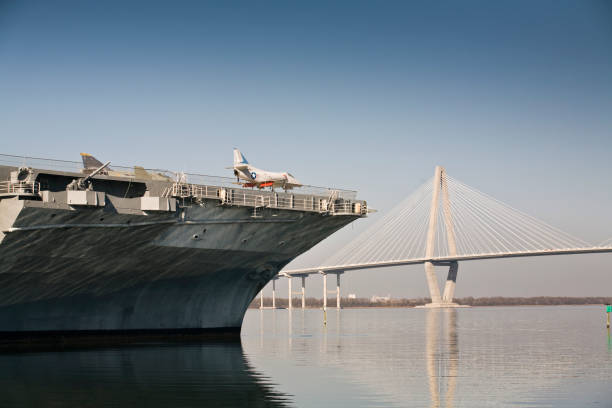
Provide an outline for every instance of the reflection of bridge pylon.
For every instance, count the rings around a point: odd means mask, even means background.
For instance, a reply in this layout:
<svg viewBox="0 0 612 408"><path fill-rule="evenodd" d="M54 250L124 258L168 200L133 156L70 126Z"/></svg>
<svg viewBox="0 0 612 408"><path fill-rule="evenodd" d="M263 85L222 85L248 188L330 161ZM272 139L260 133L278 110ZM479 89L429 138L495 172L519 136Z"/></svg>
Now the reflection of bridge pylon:
<svg viewBox="0 0 612 408"><path fill-rule="evenodd" d="M438 408L442 407L441 398L443 395L446 408L452 408L454 404L454 395L457 384L457 380L459 360L459 352L457 326L457 310L431 310L427 312L425 332L426 336L426 348L425 352L429 387L431 408ZM440 324L439 319L443 319L445 323L443 328Z"/></svg>
<svg viewBox="0 0 612 408"><path fill-rule="evenodd" d="M454 258L457 254L454 229L449 198L448 188L445 169L438 165L435 170L435 175L433 181L433 191L429 217L429 226L427 236L426 256L429 260L434 257L435 251L436 237L439 207L440 201L442 201L442 212L446 234L446 241L448 248L448 255ZM458 269L458 261L451 261L449 262L424 262L426 276L432 302L425 307L459 307L460 305L453 303L453 299ZM435 265L449 265L449 270L442 297L440 296L440 292L437 277L435 273Z"/></svg>

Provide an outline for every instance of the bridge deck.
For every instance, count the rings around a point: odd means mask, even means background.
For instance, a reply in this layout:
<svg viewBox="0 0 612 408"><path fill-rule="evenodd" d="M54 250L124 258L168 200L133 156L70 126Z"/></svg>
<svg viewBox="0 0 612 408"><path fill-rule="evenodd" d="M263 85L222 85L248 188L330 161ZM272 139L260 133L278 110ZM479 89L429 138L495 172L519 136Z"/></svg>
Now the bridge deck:
<svg viewBox="0 0 612 408"><path fill-rule="evenodd" d="M289 270L284 270L283 274L294 276L308 274L314 274L322 272L327 272L357 270L396 266L407 265L422 264L426 262L439 263L445 263L455 261L463 261L487 259L494 259L520 257L545 256L556 255L584 254L595 253L608 253L612 252L612 246L607 247L573 248L554 250L532 251L505 253L497 253L453 256L429 258L422 258L398 260L357 264L345 265L322 266L314 268L310 268Z"/></svg>

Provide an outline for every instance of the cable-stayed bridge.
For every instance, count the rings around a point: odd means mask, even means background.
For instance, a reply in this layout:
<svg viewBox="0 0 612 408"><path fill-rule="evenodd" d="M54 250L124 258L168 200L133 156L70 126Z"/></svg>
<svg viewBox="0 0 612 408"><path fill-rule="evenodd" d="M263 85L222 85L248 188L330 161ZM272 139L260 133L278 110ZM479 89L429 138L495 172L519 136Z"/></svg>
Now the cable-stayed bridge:
<svg viewBox="0 0 612 408"><path fill-rule="evenodd" d="M324 278L324 305L327 301L326 274L335 274L337 278L337 307L340 306L340 274L352 270L416 264L424 264L426 276L432 302L429 307L450 307L457 306L453 301L459 261L504 258L612 252L612 237L596 246L562 231L503 203L447 175L445 169L437 166L433 177L393 209L386 216L350 242L322 265L299 269L284 270L280 273L287 278L302 277L302 308L304 304L305 277L311 274L322 274ZM449 266L449 273L442 293L440 290L434 269L436 265ZM289 295L293 295L289 278Z"/></svg>

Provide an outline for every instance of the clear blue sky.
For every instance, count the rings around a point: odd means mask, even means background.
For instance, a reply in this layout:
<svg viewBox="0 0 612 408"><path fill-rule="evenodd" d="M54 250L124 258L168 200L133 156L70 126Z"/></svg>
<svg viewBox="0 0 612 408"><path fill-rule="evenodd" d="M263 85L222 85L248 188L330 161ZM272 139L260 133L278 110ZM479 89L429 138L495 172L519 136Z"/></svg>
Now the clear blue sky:
<svg viewBox="0 0 612 408"><path fill-rule="evenodd" d="M294 2L14 1L0 0L0 152L76 160L82 150L117 164L133 164L220 175L231 162L231 147L239 147L254 165L272 170L289 170L305 183L353 188L382 214L433 174L434 165L441 164L458 179L581 238L595 242L612 237L612 4L605 1ZM462 264L457 295L612 295L612 254ZM360 295L387 294L410 297L425 295L425 280L420 266L393 271L357 272L345 278L345 289ZM309 257L316 260L379 216L375 215L340 233Z"/></svg>

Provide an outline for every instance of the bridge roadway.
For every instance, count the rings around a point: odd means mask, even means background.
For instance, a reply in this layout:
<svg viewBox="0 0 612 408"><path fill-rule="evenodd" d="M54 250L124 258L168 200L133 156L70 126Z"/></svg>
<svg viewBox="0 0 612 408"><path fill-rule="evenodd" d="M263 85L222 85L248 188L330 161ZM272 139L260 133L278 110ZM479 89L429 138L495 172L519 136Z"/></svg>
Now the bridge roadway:
<svg viewBox="0 0 612 408"><path fill-rule="evenodd" d="M324 266L313 268L286 270L280 271L279 276L289 278L289 298L296 294L301 295L301 306L305 309L305 278L309 275L322 274L324 285L323 292L324 310L327 306L327 293L334 293L336 297L336 307L340 310L340 275L346 271L419 264L447 265L452 267L448 278L454 283L456 276L458 261L524 257L579 254L612 253L612 246L602 246L598 247L573 248L533 251L521 251L501 253L490 253L427 258L420 258L355 264ZM440 298L439 302L426 305L434 307L455 307L459 305L452 303L452 297ZM335 291L327 291L327 274L336 274L337 285ZM297 292L292 291L291 280L295 277L301 277L301 291ZM275 309L275 281L280 277L273 278L272 300ZM262 290L260 309L264 307ZM289 310L293 307L290 301Z"/></svg>
<svg viewBox="0 0 612 408"><path fill-rule="evenodd" d="M421 264L428 262L435 264L443 264L459 261L521 257L560 255L602 253L608 253L612 252L612 246L606 247L574 248L549 250L483 254L449 256L445 257L407 259L403 260L383 261L368 263L345 265L322 266L314 268L284 270L280 273L285 276L297 276L329 272L342 272L346 271L406 265Z"/></svg>
<svg viewBox="0 0 612 408"><path fill-rule="evenodd" d="M612 252L612 239L596 245L583 241L515 209L448 176L444 168L437 165L433 179L425 183L383 218L339 251L324 265L298 269L285 269L279 274L289 279L289 298L294 294L291 289L291 277L302 277L302 302L304 306L305 278L310 275L322 274L324 282L324 308L327 300L326 278L328 274L336 275L337 283L336 287L337 307L340 308L340 275L347 271L406 265L424 264L431 301L426 307L459 307L453 300L458 270L460 261L559 255L605 253ZM435 266L445 266L449 268L444 290L440 291Z"/></svg>

